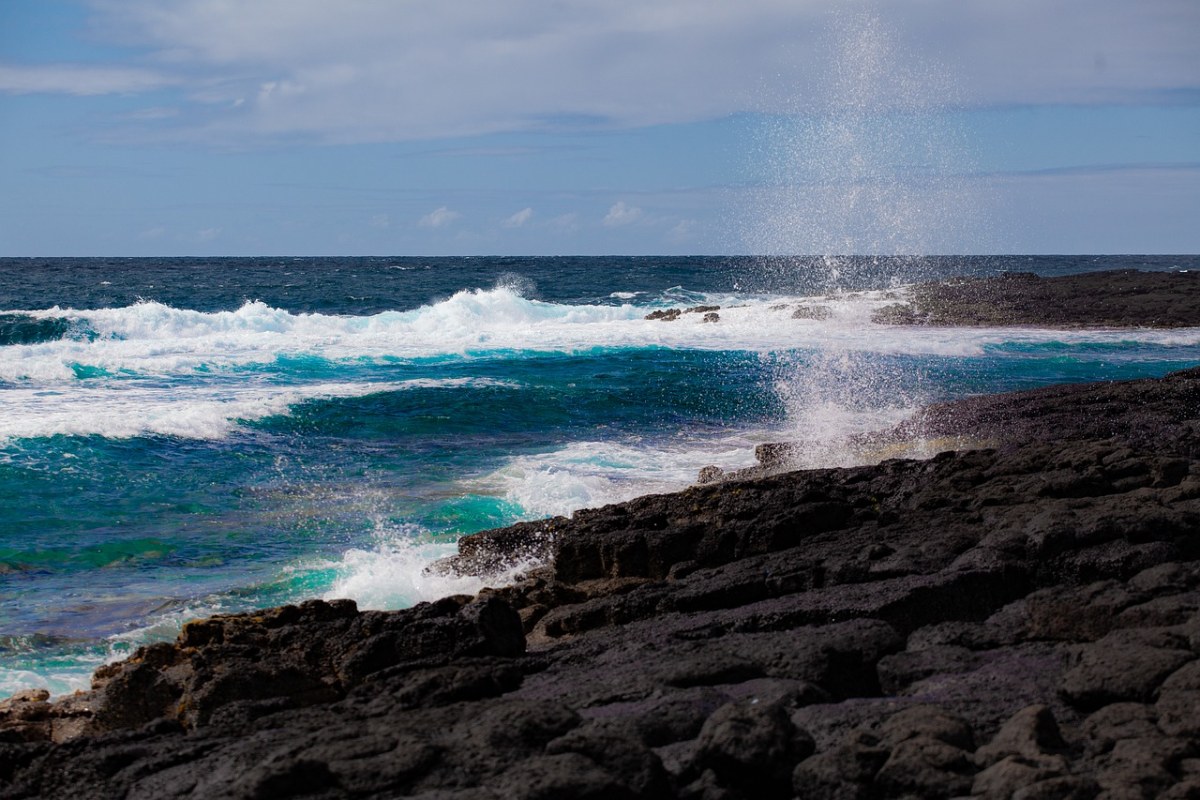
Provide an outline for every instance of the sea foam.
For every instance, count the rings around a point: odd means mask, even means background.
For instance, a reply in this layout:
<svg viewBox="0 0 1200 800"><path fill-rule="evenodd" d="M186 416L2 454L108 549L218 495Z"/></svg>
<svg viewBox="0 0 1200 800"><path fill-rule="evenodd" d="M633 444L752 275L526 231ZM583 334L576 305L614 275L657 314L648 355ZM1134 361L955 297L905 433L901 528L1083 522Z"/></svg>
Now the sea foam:
<svg viewBox="0 0 1200 800"><path fill-rule="evenodd" d="M114 385L49 391L42 389L12 388L4 390L5 414L0 417L0 440L64 435L73 436L100 435L111 439L153 435L205 440L225 439L242 423L285 414L298 404L320 399L349 398L416 389L472 387L501 385L516 386L511 382L480 378L448 378L444 379L418 379L396 382L361 382L315 383L298 386L273 386L259 381L217 386L197 385L141 385L135 382Z"/></svg>
<svg viewBox="0 0 1200 800"><path fill-rule="evenodd" d="M561 305L527 298L504 286L489 290L460 291L445 300L410 310L359 316L293 313L252 301L233 311L199 312L146 301L118 309L13 311L41 319L65 319L92 332L90 336L0 347L0 397L5 407L0 423L0 438L96 434L114 437L161 435L206 439L227 437L240 423L286 413L297 404L320 398L343 398L431 385L380 380L381 375L353 370L364 365L388 366L424 360L522 358L534 353L572 353L606 349L660 348L797 354L796 363L810 365L812 354L931 356L964 358L1050 347L1093 349L1119 345L1125 358L1137 358L1137 342L1153 348L1200 346L1200 330L1078 331L878 325L871 321L875 311L904 297L893 292L870 292L813 297L754 297L737 299L692 293L677 287L662 293L656 305ZM670 322L645 318L653 308L683 307L673 301L721 306L717 322L705 322L703 313L684 313Z"/></svg>
<svg viewBox="0 0 1200 800"><path fill-rule="evenodd" d="M251 301L235 311L199 312L147 302L117 309L4 312L43 318L61 318L85 325L96 335L90 339L66 339L0 348L0 382L41 384L70 383L89 377L190 375L228 371L252 365L270 365L279 358L311 356L333 362L406 360L535 352L576 352L597 348L668 348L762 352L797 349L969 357L1006 343L1140 341L1161 345L1200 345L1200 331L1045 331L1032 329L897 327L872 324L871 315L895 299L890 293L870 292L850 296L745 298L724 306L726 298L676 291L677 298L693 304L722 305L717 324L705 323L703 314L684 314L671 322L644 319L655 306L554 304L528 299L508 287L459 292L448 299L416 309L359 316L296 314ZM820 306L819 318L794 317L798 309Z"/></svg>

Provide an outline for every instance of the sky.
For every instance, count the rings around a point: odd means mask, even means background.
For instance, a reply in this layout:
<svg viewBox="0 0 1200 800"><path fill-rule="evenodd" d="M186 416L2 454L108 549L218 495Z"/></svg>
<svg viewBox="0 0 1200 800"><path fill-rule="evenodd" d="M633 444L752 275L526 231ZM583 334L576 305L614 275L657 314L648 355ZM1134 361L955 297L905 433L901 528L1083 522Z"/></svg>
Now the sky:
<svg viewBox="0 0 1200 800"><path fill-rule="evenodd" d="M1199 253L1200 245L1200 2L1194 0L246 0L0 0L0 256L738 254L743 253Z"/></svg>

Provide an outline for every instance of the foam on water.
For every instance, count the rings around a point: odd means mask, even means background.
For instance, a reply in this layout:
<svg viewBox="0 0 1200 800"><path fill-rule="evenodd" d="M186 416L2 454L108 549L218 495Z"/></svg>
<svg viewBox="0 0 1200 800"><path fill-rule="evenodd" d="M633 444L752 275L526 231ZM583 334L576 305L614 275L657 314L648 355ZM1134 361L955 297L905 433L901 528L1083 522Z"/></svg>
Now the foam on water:
<svg viewBox="0 0 1200 800"><path fill-rule="evenodd" d="M296 405L318 399L347 398L423 388L448 388L505 385L516 386L511 382L480 378L450 378L442 379L418 379L396 382L325 382L294 386L280 386L251 381L218 385L145 385L130 381L106 385L50 389L4 389L5 413L0 418L0 440L64 435L75 436L100 435L111 439L155 435L205 440L225 439L242 423L288 413Z"/></svg>
<svg viewBox="0 0 1200 800"><path fill-rule="evenodd" d="M894 292L870 292L820 297L737 298L697 295L678 298L686 303L721 305L719 324L704 323L703 314L686 314L671 322L643 319L651 306L562 305L525 299L508 288L459 292L444 302L405 312L389 312L363 317L296 314L250 302L237 311L204 313L170 308L157 303L91 311L53 310L21 313L82 320L101 335L93 340L61 340L0 348L0 382L49 386L94 378L194 376L274 364L280 358L313 357L333 363L419 359L538 352L576 352L597 348L664 347L689 349L771 352L783 349L833 349L869 352L971 356L1004 342L1144 341L1157 344L1194 343L1197 331L1077 332L995 329L896 328L871 324L871 313L896 300ZM796 307L818 305L829 314L824 319L793 319Z"/></svg>
<svg viewBox="0 0 1200 800"><path fill-rule="evenodd" d="M578 441L548 452L514 457L495 472L467 484L468 489L483 494L498 494L520 508L526 517L569 515L577 510L625 501L646 494L676 491L694 483L700 469L713 463L733 468L752 465L754 445L772 439L772 433L765 431L742 431L735 433L705 437L679 437L677 441L635 442L604 440Z"/></svg>
<svg viewBox="0 0 1200 800"><path fill-rule="evenodd" d="M92 672L111 659L101 655L82 653L74 655L69 661L65 657L60 664L48 666L43 662L39 663L36 669L28 669L0 667L0 698L6 698L18 692L30 689L46 689L56 696L73 693L90 687Z"/></svg>
<svg viewBox="0 0 1200 800"><path fill-rule="evenodd" d="M882 397L893 391L887 376L869 375L863 354L970 357L1044 349L1121 348L1123 358L1137 358L1138 344L1153 349L1200 346L1200 329L1116 331L888 326L873 324L870 316L880 308L903 299L903 291L839 293L824 296L735 298L698 295L677 287L664 293L659 307L684 305L664 301L721 305L719 323L704 323L704 314L684 314L674 321L645 320L649 306L562 305L529 300L504 287L460 292L446 301L407 312L388 312L363 317L295 314L252 302L233 312L201 313L147 302L116 310L24 312L81 320L100 334L95 339L66 339L0 348L0 380L10 384L0 395L6 410L0 418L0 440L61 434L121 437L164 435L216 440L235 432L239 423L287 413L293 405L317 398L353 397L417 387L478 385L483 379L383 382L377 378L337 381L305 379L293 373L294 364L357 365L445 357L519 358L535 353L659 347L694 350L798 353L791 375L780 369L780 395L795 406L797 425L810 426L808 407L826 407L837 392L849 398ZM910 408L924 398L906 397L899 405Z"/></svg>
<svg viewBox="0 0 1200 800"><path fill-rule="evenodd" d="M322 594L325 599L352 598L363 609L396 609L457 594L475 594L487 584L503 583L533 565L527 562L515 561L501 574L484 577L456 575L428 568L433 562L457 553L454 543L431 541L426 533L413 525L379 525L372 547L352 548L343 553L339 560L328 565L335 576L331 587Z"/></svg>
<svg viewBox="0 0 1200 800"><path fill-rule="evenodd" d="M676 491L693 483L700 468L716 461L729 466L749 466L753 461L753 445L770 437L765 432L757 436L740 433L654 444L598 440L573 443L550 452L513 457L505 466L483 477L462 481L458 490L469 496L500 496L513 507L515 518L536 518L570 514L582 508L596 507L656 492ZM514 562L504 574L481 577L451 575L428 569L430 563L456 553L455 544L431 540L427 532L415 525L398 525L379 520L371 547L348 548L336 561L322 563L318 568L331 570L337 576L323 595L326 599L352 597L363 608L398 608L452 594L473 594L486 584L501 583L534 565L528 562Z"/></svg>

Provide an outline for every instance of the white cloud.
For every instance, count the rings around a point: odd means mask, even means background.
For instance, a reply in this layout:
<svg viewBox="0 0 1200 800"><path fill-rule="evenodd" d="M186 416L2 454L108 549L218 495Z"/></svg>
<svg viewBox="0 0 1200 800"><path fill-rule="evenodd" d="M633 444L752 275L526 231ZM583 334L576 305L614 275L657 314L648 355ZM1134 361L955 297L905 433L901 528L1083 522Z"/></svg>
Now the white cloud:
<svg viewBox="0 0 1200 800"><path fill-rule="evenodd" d="M845 90L847 83L903 71L929 102L946 102L946 86L957 88L953 100L967 105L1124 102L1158 98L1163 92L1200 87L1200 3L1190 0L925 0L920 3L885 3L868 0L745 0L739 3L686 0L564 0L549 6L539 0L407 0L403 3L372 0L93 0L92 29L138 51L139 60L189 78L190 104L204 111L203 122L192 122L203 135L228 139L296 134L330 142L407 140L592 124L617 127L696 121L743 112L790 113L871 96ZM52 91L82 94L147 91L172 83L159 72L132 67L7 67L0 71L0 91ZM856 10L873 12L890 43L855 30ZM887 103L889 91L872 98Z"/></svg>
<svg viewBox="0 0 1200 800"><path fill-rule="evenodd" d="M611 206L602 223L607 227L617 227L631 224L639 219L643 213L641 208L634 206L629 206L623 201L619 201Z"/></svg>
<svg viewBox="0 0 1200 800"><path fill-rule="evenodd" d="M526 207L507 218L503 223L505 227L512 228L518 228L524 226L533 217L534 213L532 208Z"/></svg>
<svg viewBox="0 0 1200 800"><path fill-rule="evenodd" d="M424 216L417 222L420 227L438 228L444 227L461 217L461 214L446 207L442 206Z"/></svg>

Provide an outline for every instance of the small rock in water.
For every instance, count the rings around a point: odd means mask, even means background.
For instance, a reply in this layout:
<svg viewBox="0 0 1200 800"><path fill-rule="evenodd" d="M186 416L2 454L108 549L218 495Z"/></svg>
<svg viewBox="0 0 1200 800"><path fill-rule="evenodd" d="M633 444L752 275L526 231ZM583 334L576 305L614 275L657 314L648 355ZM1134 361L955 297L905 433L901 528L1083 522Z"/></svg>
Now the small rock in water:
<svg viewBox="0 0 1200 800"><path fill-rule="evenodd" d="M714 312L705 313L702 321L705 323L714 323L719 321L720 317L718 313Z"/></svg>
<svg viewBox="0 0 1200 800"><path fill-rule="evenodd" d="M790 443L764 443L756 446L755 451L755 458L762 467L776 467L794 461L796 454L796 447Z"/></svg>
<svg viewBox="0 0 1200 800"><path fill-rule="evenodd" d="M821 306L799 306L792 314L792 319L800 319L823 320L828 319L831 315L831 311L827 307Z"/></svg>
<svg viewBox="0 0 1200 800"><path fill-rule="evenodd" d="M644 317L647 320L673 321L679 318L682 312L678 309L673 308L671 309L662 309L654 311Z"/></svg>

